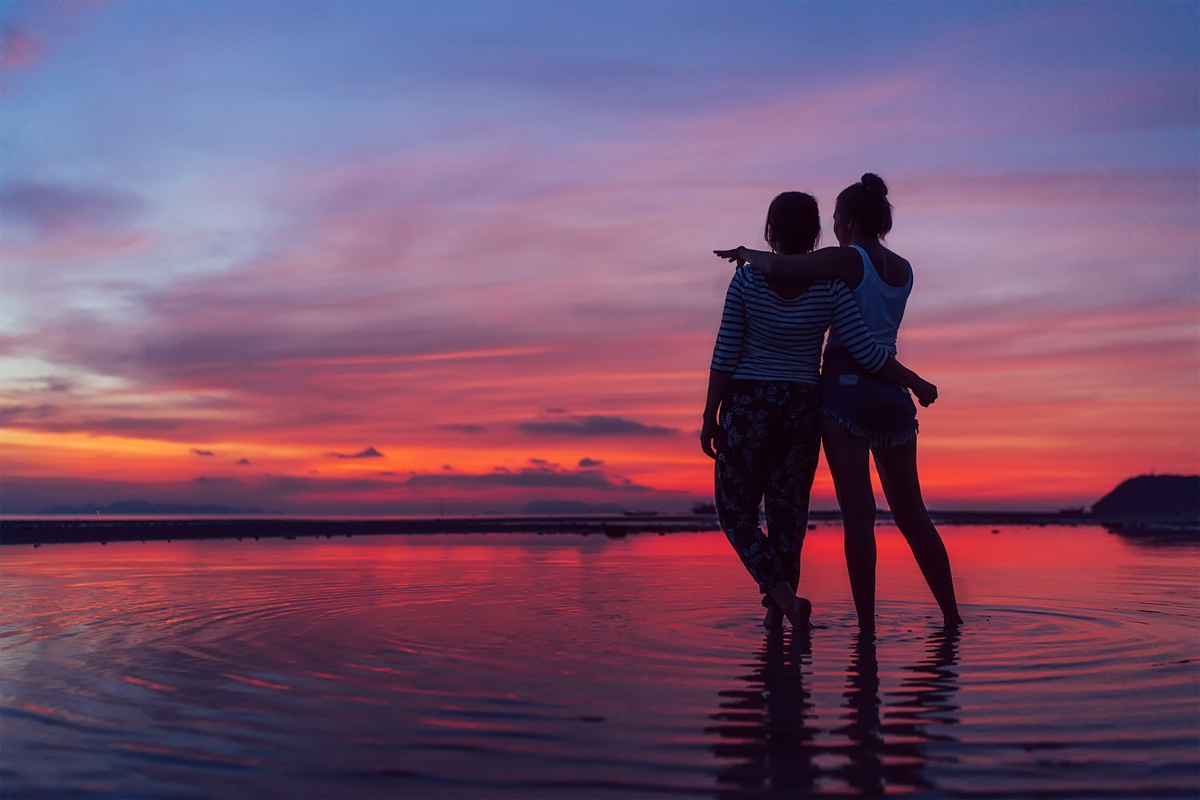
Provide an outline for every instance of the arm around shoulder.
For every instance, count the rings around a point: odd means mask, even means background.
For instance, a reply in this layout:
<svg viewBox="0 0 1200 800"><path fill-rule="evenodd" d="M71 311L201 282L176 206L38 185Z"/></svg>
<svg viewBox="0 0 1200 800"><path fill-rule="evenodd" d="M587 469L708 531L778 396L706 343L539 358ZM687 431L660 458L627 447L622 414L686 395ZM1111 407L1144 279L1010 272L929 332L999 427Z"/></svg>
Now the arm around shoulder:
<svg viewBox="0 0 1200 800"><path fill-rule="evenodd" d="M861 277L862 262L858 252L851 248L829 247L802 254L784 254L739 247L733 250L718 250L713 252L720 257L740 264L748 262L765 275L791 279L814 280L837 279L856 284Z"/></svg>

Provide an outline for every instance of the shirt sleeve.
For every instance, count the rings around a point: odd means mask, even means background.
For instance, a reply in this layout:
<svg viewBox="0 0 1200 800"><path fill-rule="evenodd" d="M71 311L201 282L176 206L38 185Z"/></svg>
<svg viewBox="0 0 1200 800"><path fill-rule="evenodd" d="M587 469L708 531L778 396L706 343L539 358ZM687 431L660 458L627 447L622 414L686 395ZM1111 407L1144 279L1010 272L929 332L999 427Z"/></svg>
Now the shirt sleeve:
<svg viewBox="0 0 1200 800"><path fill-rule="evenodd" d="M745 310L744 279L740 268L734 275L727 291L723 312L714 350L711 370L734 373L740 359L745 325Z"/></svg>
<svg viewBox="0 0 1200 800"><path fill-rule="evenodd" d="M889 353L875 341L864 321L851 293L840 280L832 280L830 286L834 301L834 307L832 325L840 342L855 360L866 370L873 373L878 372L885 365Z"/></svg>

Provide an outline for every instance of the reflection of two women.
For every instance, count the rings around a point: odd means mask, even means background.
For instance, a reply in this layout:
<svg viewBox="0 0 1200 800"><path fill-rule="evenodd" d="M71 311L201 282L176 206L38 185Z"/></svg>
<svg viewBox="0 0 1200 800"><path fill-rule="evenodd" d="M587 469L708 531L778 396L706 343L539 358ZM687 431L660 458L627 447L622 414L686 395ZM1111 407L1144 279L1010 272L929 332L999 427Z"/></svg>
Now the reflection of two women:
<svg viewBox="0 0 1200 800"><path fill-rule="evenodd" d="M873 458L897 526L906 538L949 626L960 623L947 554L922 500L916 467L916 415L909 388L926 407L936 399L937 389L895 360L897 333L912 284L912 265L880 243L893 224L886 186L879 177L869 173L838 196L833 229L841 246L812 251L821 230L816 202L810 195L790 191L775 198L768 211L764 234L772 252L735 249L716 253L739 264L728 290L712 362L701 434L702 449L715 460L715 502L721 527L763 594L768 628L779 625L785 615L796 630L807 630L812 603L797 594L801 548L806 528L809 499L822 439L843 516L846 558L860 629L874 630L875 504L868 462ZM767 535L759 527L759 503L765 508ZM826 330L831 331L822 363L822 346Z"/></svg>
<svg viewBox="0 0 1200 800"><path fill-rule="evenodd" d="M957 724L957 659L958 628L937 629L926 641L926 658L905 670L912 675L903 679L900 691L888 693L890 700L881 716L880 684L874 637L868 633L860 633L856 638L847 675L844 702L846 724L832 732L845 738L848 742L838 750L846 755L845 763L829 772L863 796L881 796L885 787L934 788L922 772L931 759L926 746L929 742L955 740L947 733L937 733L930 725Z"/></svg>
<svg viewBox="0 0 1200 800"><path fill-rule="evenodd" d="M957 724L957 628L936 630L926 641L925 658L907 669L899 691L889 692L887 706L882 704L874 635L862 632L855 639L847 669L839 723L827 731L814 712L810 692L805 686L802 672L811 655L807 637L769 631L747 674L738 676L738 688L720 693L720 711L710 716L716 723L707 730L721 739L713 748L718 759L731 762L717 769L717 784L722 796L820 796L825 795L882 796L887 788L934 789L923 770L933 760L927 744L954 739L934 726Z"/></svg>

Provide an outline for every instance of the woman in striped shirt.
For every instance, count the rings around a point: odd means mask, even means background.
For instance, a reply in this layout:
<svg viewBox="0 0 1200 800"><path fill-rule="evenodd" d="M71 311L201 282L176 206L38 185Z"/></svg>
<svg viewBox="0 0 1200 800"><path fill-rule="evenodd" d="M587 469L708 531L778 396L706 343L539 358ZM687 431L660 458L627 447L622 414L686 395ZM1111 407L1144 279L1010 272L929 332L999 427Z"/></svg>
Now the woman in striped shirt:
<svg viewBox="0 0 1200 800"><path fill-rule="evenodd" d="M869 373L881 372L914 389L925 405L937 396L935 388L898 363L872 336L842 281L770 277L746 265L738 269L730 283L713 357L701 436L702 449L715 460L716 506L723 531L763 593L769 627L780 624L785 614L797 630L807 631L811 602L797 595L800 549L807 526L808 502L820 448L819 362L825 332L832 326L853 358ZM819 235L819 215L815 199L801 192L788 192L775 197L768 212L764 235L773 252L797 254L811 251ZM759 529L759 502L766 508L767 535Z"/></svg>

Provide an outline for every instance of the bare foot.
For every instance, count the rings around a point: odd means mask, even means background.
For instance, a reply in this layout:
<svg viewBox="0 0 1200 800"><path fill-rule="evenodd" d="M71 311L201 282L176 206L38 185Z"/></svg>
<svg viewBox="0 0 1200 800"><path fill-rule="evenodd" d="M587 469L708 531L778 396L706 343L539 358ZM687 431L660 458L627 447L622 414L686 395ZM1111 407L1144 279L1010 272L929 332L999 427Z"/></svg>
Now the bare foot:
<svg viewBox="0 0 1200 800"><path fill-rule="evenodd" d="M766 614L763 620L763 626L769 630L776 630L781 629L784 617L783 611L776 604L770 604L767 609Z"/></svg>
<svg viewBox="0 0 1200 800"><path fill-rule="evenodd" d="M792 624L794 631L799 631L806 632L809 630L812 607L811 602L805 598L796 596L790 608L784 610L787 617Z"/></svg>
<svg viewBox="0 0 1200 800"><path fill-rule="evenodd" d="M784 614L792 624L794 630L808 632L812 606L811 602L804 598L797 596L788 584L781 581L773 586L769 593L771 597L782 610Z"/></svg>

